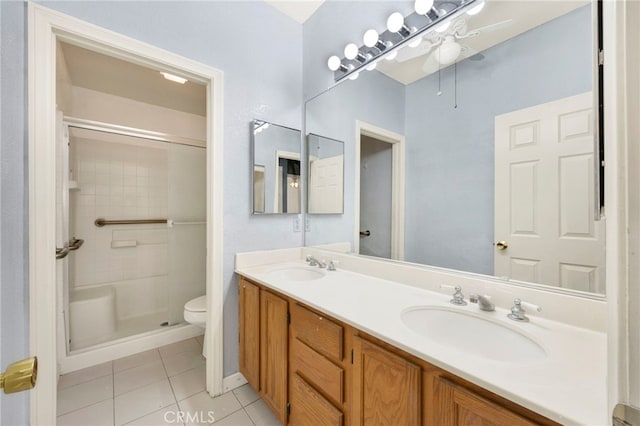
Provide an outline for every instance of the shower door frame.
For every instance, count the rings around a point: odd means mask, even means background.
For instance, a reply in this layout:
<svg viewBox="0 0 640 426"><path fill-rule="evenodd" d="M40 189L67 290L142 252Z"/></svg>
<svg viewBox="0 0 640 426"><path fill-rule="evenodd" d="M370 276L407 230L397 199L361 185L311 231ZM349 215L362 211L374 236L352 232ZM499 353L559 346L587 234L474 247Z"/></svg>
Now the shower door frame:
<svg viewBox="0 0 640 426"><path fill-rule="evenodd" d="M207 390L212 397L223 392L223 72L170 52L29 2L28 7L28 89L29 145L28 149L29 181L29 324L30 354L39 358L38 385L30 392L31 424L55 424L57 392L56 310L55 209L56 199L55 195L56 87L56 41L59 40L147 67L183 76L207 86L207 260L206 283L208 315L207 320L208 339L206 368Z"/></svg>

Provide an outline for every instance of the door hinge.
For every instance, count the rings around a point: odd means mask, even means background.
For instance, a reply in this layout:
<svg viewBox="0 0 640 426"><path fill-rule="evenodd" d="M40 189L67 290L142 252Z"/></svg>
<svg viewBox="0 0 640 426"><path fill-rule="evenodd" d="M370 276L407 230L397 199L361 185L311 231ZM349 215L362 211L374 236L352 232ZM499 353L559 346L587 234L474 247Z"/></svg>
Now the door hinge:
<svg viewBox="0 0 640 426"><path fill-rule="evenodd" d="M598 53L598 64L600 65L604 65L604 52L601 48Z"/></svg>
<svg viewBox="0 0 640 426"><path fill-rule="evenodd" d="M289 402L287 402L286 407L286 412L287 416L289 416L291 411L291 406Z"/></svg>

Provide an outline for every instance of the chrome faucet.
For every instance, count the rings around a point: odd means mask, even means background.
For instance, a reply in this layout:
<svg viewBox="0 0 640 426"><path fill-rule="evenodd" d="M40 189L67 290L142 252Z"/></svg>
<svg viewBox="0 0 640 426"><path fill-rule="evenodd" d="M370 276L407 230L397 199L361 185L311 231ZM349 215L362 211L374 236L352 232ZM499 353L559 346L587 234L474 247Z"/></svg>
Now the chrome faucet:
<svg viewBox="0 0 640 426"><path fill-rule="evenodd" d="M525 302L518 298L514 299L514 304L511 309L511 313L506 316L511 319L515 321L524 322L529 322L530 320L526 315L526 311L524 307L534 310L541 313L542 309L540 306Z"/></svg>
<svg viewBox="0 0 640 426"><path fill-rule="evenodd" d="M453 289L454 291L453 297L450 301L451 304L462 306L467 305L467 303L464 299L464 295L461 291L461 287L459 286L444 285L440 285L440 288L446 288Z"/></svg>
<svg viewBox="0 0 640 426"><path fill-rule="evenodd" d="M335 260L333 260L329 262L327 268L328 271L336 271L336 264L339 262Z"/></svg>
<svg viewBox="0 0 640 426"><path fill-rule="evenodd" d="M323 260L321 261L310 255L309 255L307 256L306 257L306 262L307 262L309 266L316 266L320 268L324 268L327 267L326 261Z"/></svg>
<svg viewBox="0 0 640 426"><path fill-rule="evenodd" d="M469 301L472 303L477 303L480 310L484 311L491 312L495 311L495 305L491 301L491 297L486 295L476 294L471 294L469 297Z"/></svg>

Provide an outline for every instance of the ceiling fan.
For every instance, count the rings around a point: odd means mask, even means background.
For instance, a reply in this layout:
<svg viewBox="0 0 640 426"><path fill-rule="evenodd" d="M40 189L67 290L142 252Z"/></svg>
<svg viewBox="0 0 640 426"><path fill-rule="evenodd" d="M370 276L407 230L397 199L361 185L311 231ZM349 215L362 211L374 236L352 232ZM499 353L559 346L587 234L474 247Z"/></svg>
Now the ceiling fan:
<svg viewBox="0 0 640 426"><path fill-rule="evenodd" d="M460 43L459 41L497 30L511 24L513 20L508 20L475 29L469 30L467 26L467 22L465 18L459 18L450 23L446 23L435 28L435 31L425 35L417 46L412 48L405 48L399 51L395 60L400 63L405 62L424 55L429 55L426 60L422 68L425 73L433 72L443 65L448 65L457 60L460 56L474 60L482 60L484 56L468 46Z"/></svg>

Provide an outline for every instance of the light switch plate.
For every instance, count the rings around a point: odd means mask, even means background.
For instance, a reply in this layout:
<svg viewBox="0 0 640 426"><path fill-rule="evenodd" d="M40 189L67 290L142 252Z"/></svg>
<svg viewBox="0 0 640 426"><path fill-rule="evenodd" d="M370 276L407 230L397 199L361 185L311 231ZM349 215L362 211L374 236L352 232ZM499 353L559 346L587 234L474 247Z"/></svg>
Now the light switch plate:
<svg viewBox="0 0 640 426"><path fill-rule="evenodd" d="M301 215L295 215L293 219L293 232L301 232Z"/></svg>

